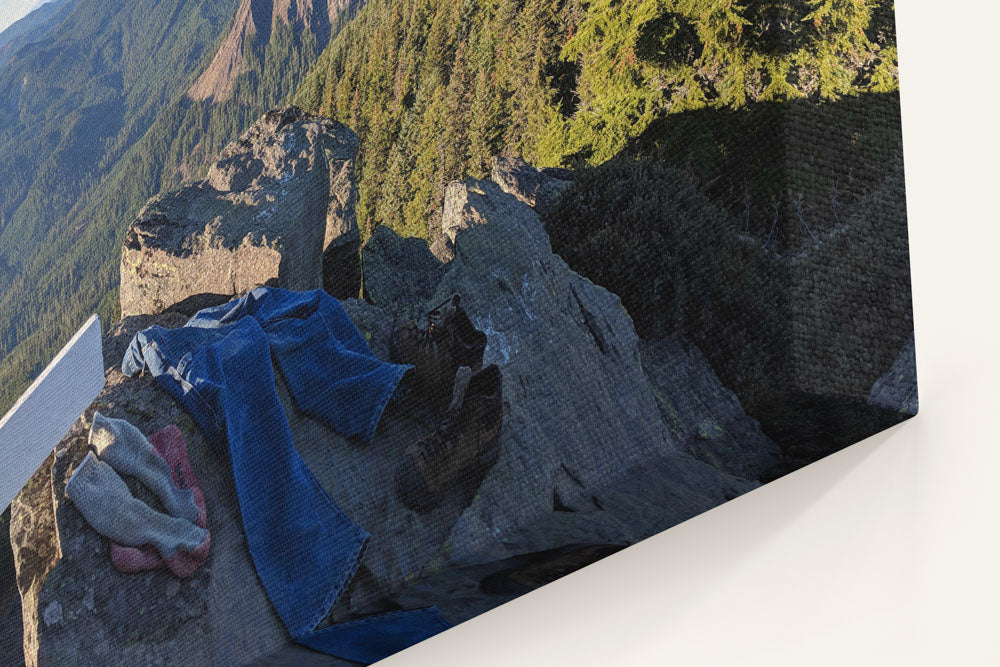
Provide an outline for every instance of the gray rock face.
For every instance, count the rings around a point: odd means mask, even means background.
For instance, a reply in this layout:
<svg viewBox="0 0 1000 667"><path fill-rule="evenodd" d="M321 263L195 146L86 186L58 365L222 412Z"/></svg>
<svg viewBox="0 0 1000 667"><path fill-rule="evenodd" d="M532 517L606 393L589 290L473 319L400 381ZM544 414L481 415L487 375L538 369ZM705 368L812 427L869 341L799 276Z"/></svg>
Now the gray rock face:
<svg viewBox="0 0 1000 667"><path fill-rule="evenodd" d="M911 335L910 340L904 345L897 358L890 369L874 383L869 398L869 404L916 416L919 408L914 339Z"/></svg>
<svg viewBox="0 0 1000 667"><path fill-rule="evenodd" d="M534 208L541 214L548 210L558 198L572 183L572 171L550 168L536 169L520 158L498 157L493 162L491 178L505 192L513 195L521 201Z"/></svg>
<svg viewBox="0 0 1000 667"><path fill-rule="evenodd" d="M552 512L554 503L569 510L584 511L595 509L594 493L652 462L667 459L676 460L709 489L731 484L727 475L684 456L684 442L666 428L651 385L641 363L639 343L632 321L616 296L572 272L552 250L537 213L492 183L469 181L449 185L445 219L455 235L456 254L431 305L459 292L473 323L489 337L484 362L500 365L504 383L505 415L501 458L455 526L449 541L454 559L472 562L502 553L504 536Z"/></svg>
<svg viewBox="0 0 1000 667"><path fill-rule="evenodd" d="M656 341L642 341L640 347L643 365L648 374L663 418L673 435L683 442L687 451L696 458L735 476L748 479L759 479L780 460L780 448L763 433L758 422L745 414L737 396L721 384L704 355L695 346L686 346L672 337Z"/></svg>
<svg viewBox="0 0 1000 667"><path fill-rule="evenodd" d="M301 290L321 288L324 276L335 279L337 270L324 266L324 255L343 257L336 249L358 245L359 237L354 213L355 195L353 164L358 145L356 135L344 125L290 108L269 112L222 152L219 160L211 166L207 179L150 200L128 231L122 252L120 297L123 316L159 313L193 298L203 298L187 310L192 311L205 304L204 299L223 301L264 283Z"/></svg>
<svg viewBox="0 0 1000 667"><path fill-rule="evenodd" d="M432 296L445 271L444 267L428 247L424 240L417 238L402 238L386 226L378 226L361 251L364 280L365 300L384 308L392 314L412 316Z"/></svg>
<svg viewBox="0 0 1000 667"><path fill-rule="evenodd" d="M350 442L297 411L278 373L278 391L299 453L336 503L372 535L358 574L327 620L386 610L386 600L405 605L441 603L447 618L457 623L503 599L432 599L443 590L458 590L440 578L485 564L572 543L631 544L758 486L751 475L773 452L697 352L671 341L641 344L619 298L572 272L552 250L536 211L492 183L465 181L449 188L455 258L446 265L384 230L363 251L371 301L347 300L343 305L376 354L385 359L397 308L426 311L457 291L474 324L488 335L485 363L498 363L503 377L504 418L499 459L477 490L457 491L423 515L404 507L392 482L405 446L433 430L439 417L414 407L383 419L373 443ZM177 405L147 377L125 379L116 368L133 333L151 324L180 327L185 319L176 313L126 318L106 340L108 386L16 501L12 521L29 664L60 664L72 655L77 663L167 664L179 654L192 664L279 664L282 655L305 656L299 649L281 653L288 640L253 571L223 446L207 442ZM207 497L212 550L207 562L191 580L177 581L167 571L123 576L111 567L106 544L63 496L64 481L85 454L88 420L97 409L109 416L129 419L146 434L175 421L185 433L194 470Z"/></svg>
<svg viewBox="0 0 1000 667"><path fill-rule="evenodd" d="M449 184L446 190L442 219L441 235L431 246L432 253L443 262L450 262L455 256L454 244L456 235L459 230L475 224L482 224L483 220L478 217L479 206L469 206L469 197L478 197L482 192L475 181L470 179L464 182L456 181Z"/></svg>
<svg viewBox="0 0 1000 667"><path fill-rule="evenodd" d="M495 183L470 179L451 183L447 186L442 219L442 236L430 249L443 262L450 262L455 256L455 242L457 233L461 230L485 224L490 220L504 220L522 216L529 216L534 213L514 196L502 197L503 191Z"/></svg>
<svg viewBox="0 0 1000 667"><path fill-rule="evenodd" d="M441 262L450 262L455 256L454 246L456 234L460 230L483 223L488 217L498 219L511 214L510 207L518 201L532 207L540 214L549 209L572 182L572 172L560 169L536 169L520 158L507 158L499 157L494 159L491 177L493 184L471 180L453 182L447 187L443 211L441 234L431 245L431 251ZM497 185L502 192L513 195L514 199L504 200L494 197L487 197L485 187L494 193L493 183Z"/></svg>

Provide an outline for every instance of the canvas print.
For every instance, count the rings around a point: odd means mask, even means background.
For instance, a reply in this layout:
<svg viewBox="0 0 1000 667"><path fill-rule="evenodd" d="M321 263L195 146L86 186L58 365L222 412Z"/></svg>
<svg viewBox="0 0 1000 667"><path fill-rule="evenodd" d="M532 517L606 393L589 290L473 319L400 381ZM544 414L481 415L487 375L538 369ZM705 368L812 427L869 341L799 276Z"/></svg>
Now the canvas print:
<svg viewBox="0 0 1000 667"><path fill-rule="evenodd" d="M10 492L0 547L0 663L19 665L139 665L372 664L917 414L917 401L894 8L890 0L225 0L5 0L0 37L0 409L0 452Z"/></svg>

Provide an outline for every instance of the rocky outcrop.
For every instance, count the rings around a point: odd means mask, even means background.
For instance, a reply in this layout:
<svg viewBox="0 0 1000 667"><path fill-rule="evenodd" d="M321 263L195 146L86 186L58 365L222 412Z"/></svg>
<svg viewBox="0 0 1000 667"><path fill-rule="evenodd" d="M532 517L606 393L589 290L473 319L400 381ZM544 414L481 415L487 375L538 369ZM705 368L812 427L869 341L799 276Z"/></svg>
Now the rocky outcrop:
<svg viewBox="0 0 1000 667"><path fill-rule="evenodd" d="M326 44L330 35L331 27L342 12L351 11L361 4L361 0L242 0L237 10L232 27L210 64L188 91L187 96L196 101L212 100L219 103L230 98L235 78L247 71L244 55L248 47L257 44L265 44L269 41L272 29L277 25L291 26L296 30L308 30L316 37L320 51Z"/></svg>
<svg viewBox="0 0 1000 667"><path fill-rule="evenodd" d="M431 245L431 251L441 262L450 262L455 256L455 239L459 231L483 224L489 219L508 218L519 215L528 215L526 207L520 205L515 197L497 197L502 191L496 184L470 179L450 183L447 187L443 209L441 237ZM492 197L487 194L487 189L492 193Z"/></svg>
<svg viewBox="0 0 1000 667"><path fill-rule="evenodd" d="M323 259L348 257L343 270L350 273L352 252L356 273L358 233L354 215L355 190L352 167L359 143L355 134L345 126L291 107L268 114L224 150L209 170L207 179L151 200L128 229L122 253L120 295L122 316L159 313L173 307L194 311L211 300L222 301L265 283L300 290L317 288L338 278L337 262ZM357 276L337 290L357 295Z"/></svg>
<svg viewBox="0 0 1000 667"><path fill-rule="evenodd" d="M513 195L542 214L549 210L558 198L572 183L572 172L564 169L547 168L536 169L520 158L498 157L493 160L491 178L505 192Z"/></svg>
<svg viewBox="0 0 1000 667"><path fill-rule="evenodd" d="M875 382L869 396L869 404L907 414L916 415L919 409L914 338L913 337L905 344L890 369Z"/></svg>
<svg viewBox="0 0 1000 667"><path fill-rule="evenodd" d="M441 225L441 235L431 245L431 252L443 262L450 262L454 257L454 242L458 231L481 223L489 217L497 218L511 215L509 210L518 200L541 214L551 208L559 197L572 183L572 173L562 169L536 169L520 158L508 158L498 157L493 160L491 187L498 186L501 191L512 195L513 199L484 198L485 194L477 181L453 182L447 186Z"/></svg>
<svg viewBox="0 0 1000 667"><path fill-rule="evenodd" d="M430 306L457 292L474 323L489 337L484 363L498 363L503 376L507 408L501 457L470 506L462 514L448 538L452 557L465 562L493 558L505 552L504 536L551 513L554 507L582 513L596 509L595 492L654 462L669 459L708 489L731 488L736 480L686 454L684 442L666 428L651 384L643 367L638 336L618 297L574 273L553 251L536 212L492 183L472 180L450 184L445 204L446 218L455 236L455 254Z"/></svg>
<svg viewBox="0 0 1000 667"><path fill-rule="evenodd" d="M365 299L395 315L415 316L420 314L416 309L422 307L433 295L445 271L445 267L431 252L423 239L400 237L387 227L379 226L374 231L372 236L361 250L361 260L363 269Z"/></svg>
<svg viewBox="0 0 1000 667"><path fill-rule="evenodd" d="M299 453L335 502L372 535L357 576L331 614L331 622L401 606L441 602L447 619L458 622L505 600L498 597L436 600L433 594L453 589L439 578L450 572L462 577L478 567L572 543L629 545L758 486L753 478L775 449L720 383L698 351L671 340L642 343L618 297L572 272L554 252L536 211L494 183L468 180L448 187L448 203L453 258L443 265L421 241L401 239L388 229L378 229L363 251L367 300L344 300L344 306L377 355L385 359L393 326L402 312L420 313L458 292L474 324L488 335L484 363L498 363L503 378L504 414L499 458L477 490L457 490L424 515L405 508L392 483L404 447L434 429L439 416L415 407L384 419L373 443L347 441L297 410L279 375L277 388ZM12 518L29 664L57 664L70 658L88 664L167 664L179 654L192 664L246 664L279 650L288 640L252 570L223 446L207 442L179 407L147 377L124 378L117 367L133 333L154 323L170 328L184 324L180 313L126 317L106 339L107 387L17 499ZM207 564L190 580L178 581L165 571L130 576L118 574L109 563L107 542L91 530L64 494L65 481L85 454L87 430L93 411L129 420L147 434L171 422L181 425L193 464L208 501L212 550ZM259 181L270 153L249 148L265 144L282 157L284 141L270 141L280 131L261 126L246 134L247 150L228 150L199 190L240 199L249 211L268 211L270 202L256 200ZM154 226L143 239L146 248L157 244Z"/></svg>
<svg viewBox="0 0 1000 667"><path fill-rule="evenodd" d="M782 451L762 431L759 423L745 414L738 397L721 383L700 350L672 338L664 338L656 341L641 341L640 347L643 366L648 374L663 418L673 434L684 443L685 449L696 458L738 477L759 480L780 461Z"/></svg>

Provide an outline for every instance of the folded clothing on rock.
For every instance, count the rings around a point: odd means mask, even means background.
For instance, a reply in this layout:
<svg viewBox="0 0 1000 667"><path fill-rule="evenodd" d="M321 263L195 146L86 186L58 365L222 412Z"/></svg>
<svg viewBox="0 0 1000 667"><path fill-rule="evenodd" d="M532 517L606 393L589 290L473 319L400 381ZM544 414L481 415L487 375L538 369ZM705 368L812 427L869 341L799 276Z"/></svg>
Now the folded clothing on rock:
<svg viewBox="0 0 1000 667"><path fill-rule="evenodd" d="M192 490L177 486L169 464L164 458L154 451L153 445L136 427L126 420L107 418L98 411L94 416L88 443L100 460L108 464L119 474L134 477L157 496L169 515L185 519L193 523L198 519L199 511Z"/></svg>
<svg viewBox="0 0 1000 667"><path fill-rule="evenodd" d="M180 430L174 424L153 434L151 441L126 420L108 418L97 411L94 416L88 442L93 450L85 457L67 483L66 493L90 525L100 534L112 540L111 562L120 572L133 573L166 566L176 576L183 578L192 576L207 558L211 543L203 494L195 482ZM134 496L120 475L132 476L154 493L167 511L159 512Z"/></svg>
<svg viewBox="0 0 1000 667"><path fill-rule="evenodd" d="M183 434L175 424L171 424L149 435L149 440L154 451L169 467L175 487L181 490L190 490L197 511L194 522L197 526L207 529L207 509L204 494L200 488L191 467ZM157 569L166 565L176 576L184 578L192 576L208 557L209 540L205 544L192 552L177 554L174 558L163 560L153 545L144 545L140 547L133 547L112 543L111 550L112 563L120 572L133 573Z"/></svg>
<svg viewBox="0 0 1000 667"><path fill-rule="evenodd" d="M384 408L410 366L378 360L339 302L320 290L302 293L263 286L230 303L200 311L182 328L170 329L154 326L135 335L121 365L125 375L133 376L147 370L193 416L210 441L227 444L247 543L260 580L282 622L296 641L324 653L369 664L449 628L435 608L396 612L317 629L355 576L369 534L344 514L316 480L293 445L290 429L276 391L272 359L277 364L299 409L344 436L373 437Z"/></svg>
<svg viewBox="0 0 1000 667"><path fill-rule="evenodd" d="M191 552L204 547L209 535L206 530L185 519L158 512L133 496L126 483L110 465L98 459L89 451L67 482L66 494L91 526L99 533L121 544L132 546L152 544L164 559L170 559L184 552Z"/></svg>

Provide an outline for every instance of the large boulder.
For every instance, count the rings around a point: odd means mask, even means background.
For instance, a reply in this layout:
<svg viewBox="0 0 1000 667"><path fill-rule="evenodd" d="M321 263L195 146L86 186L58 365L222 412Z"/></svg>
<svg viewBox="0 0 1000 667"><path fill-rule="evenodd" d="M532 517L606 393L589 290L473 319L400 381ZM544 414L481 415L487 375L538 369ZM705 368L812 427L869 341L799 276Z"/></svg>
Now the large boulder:
<svg viewBox="0 0 1000 667"><path fill-rule="evenodd" d="M572 172L564 169L548 168L536 169L521 158L511 157L498 157L493 160L491 175L492 180L499 185L504 192L511 194L524 203L536 209L542 215L551 208L559 197L572 183Z"/></svg>
<svg viewBox="0 0 1000 667"><path fill-rule="evenodd" d="M337 284L336 291L355 296L358 292L357 248L359 237L354 210L356 195L352 168L358 145L356 134L341 124L291 108L269 112L223 151L218 161L210 167L207 179L150 200L129 228L122 251L120 297L123 316L160 313L172 307L190 313L207 304L222 301L265 283L302 291L322 287L325 273L328 283L338 283L338 263L349 276L344 285Z"/></svg>
<svg viewBox="0 0 1000 667"><path fill-rule="evenodd" d="M83 664L175 664L178 655L191 664L244 664L287 643L287 635L273 611L255 574L246 545L226 453L206 439L179 407L148 376L132 379L122 376L118 365L133 334L151 324L172 327L182 325L186 319L172 312L157 317L129 317L112 330L105 341L106 387L12 504L11 534L24 620L24 654L28 666ZM108 541L93 531L65 495L65 483L88 450L87 438L94 411L98 410L108 416L127 419L147 434L173 422L179 424L185 436L192 465L206 498L212 542L209 560L190 580L177 580L166 569L132 576L119 573L111 566ZM155 500L140 486L128 479L134 494L155 506ZM244 620L252 618L252 630L245 629Z"/></svg>

